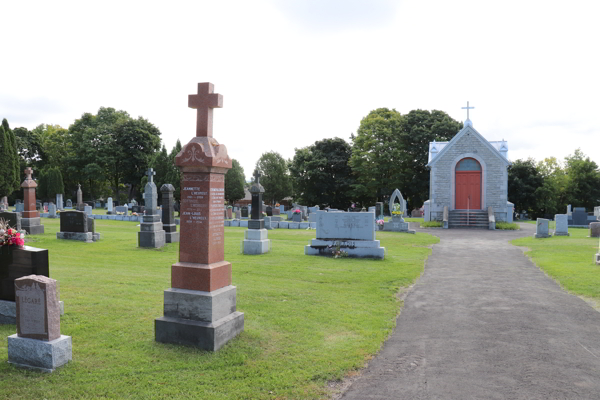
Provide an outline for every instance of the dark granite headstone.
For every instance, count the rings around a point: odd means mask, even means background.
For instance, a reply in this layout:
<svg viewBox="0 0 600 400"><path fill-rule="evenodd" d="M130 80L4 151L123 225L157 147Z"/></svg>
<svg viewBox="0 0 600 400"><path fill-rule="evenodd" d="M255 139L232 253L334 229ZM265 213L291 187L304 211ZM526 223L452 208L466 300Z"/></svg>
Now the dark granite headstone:
<svg viewBox="0 0 600 400"><path fill-rule="evenodd" d="M174 216L174 202L173 195L174 189L173 185L169 184L163 184L160 189L162 194L162 217L163 229L165 232L165 241L168 243L172 243L179 242L179 234L177 231L176 224Z"/></svg>
<svg viewBox="0 0 600 400"><path fill-rule="evenodd" d="M585 208L581 207L576 207L573 209L572 216L572 221L573 221L572 225L578 226L588 226L589 222L588 221L588 216Z"/></svg>
<svg viewBox="0 0 600 400"><path fill-rule="evenodd" d="M48 250L25 246L22 249L14 246L0 246L0 300L15 301L14 279L34 274L48 276L49 272Z"/></svg>
<svg viewBox="0 0 600 400"><path fill-rule="evenodd" d="M248 218L248 207L245 206L241 208L241 214L242 218Z"/></svg>
<svg viewBox="0 0 600 400"><path fill-rule="evenodd" d="M273 208L271 206L267 206L266 208L266 212L267 216L273 216Z"/></svg>
<svg viewBox="0 0 600 400"><path fill-rule="evenodd" d="M264 229L264 220L262 214L262 195L265 189L259 184L260 173L257 171L255 171L255 181L251 187L250 192L252 197L251 212L251 218L248 223L248 229Z"/></svg>
<svg viewBox="0 0 600 400"><path fill-rule="evenodd" d="M0 219L2 219L6 221L10 227L14 228L19 231L21 230L21 217L19 213L17 212L0 212Z"/></svg>
<svg viewBox="0 0 600 400"><path fill-rule="evenodd" d="M60 232L75 232L84 233L88 232L88 222L87 213L80 211L65 211L60 213ZM94 220L90 219L92 222Z"/></svg>

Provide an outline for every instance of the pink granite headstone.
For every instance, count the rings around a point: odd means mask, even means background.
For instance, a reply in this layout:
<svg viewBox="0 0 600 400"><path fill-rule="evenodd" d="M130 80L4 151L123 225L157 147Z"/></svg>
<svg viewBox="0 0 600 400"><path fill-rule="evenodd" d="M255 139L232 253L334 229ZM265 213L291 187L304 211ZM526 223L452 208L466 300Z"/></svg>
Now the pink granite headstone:
<svg viewBox="0 0 600 400"><path fill-rule="evenodd" d="M53 279L40 275L29 275L15 280L16 319L17 325L17 335L20 337L47 341L51 341L60 337L60 309L57 290L57 281Z"/></svg>

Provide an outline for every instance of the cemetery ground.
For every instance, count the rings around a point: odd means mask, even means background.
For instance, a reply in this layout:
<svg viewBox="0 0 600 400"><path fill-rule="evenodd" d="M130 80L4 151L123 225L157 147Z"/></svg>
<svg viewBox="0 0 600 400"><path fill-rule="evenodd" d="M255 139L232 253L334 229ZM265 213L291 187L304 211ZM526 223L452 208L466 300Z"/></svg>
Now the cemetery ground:
<svg viewBox="0 0 600 400"><path fill-rule="evenodd" d="M56 239L60 219L45 219L46 234L35 236L27 245L49 249L50 276L59 282L60 297L65 303L65 313L61 320L61 333L73 337L73 361L50 374L16 368L6 362L0 363L0 398L13 399L131 398L292 399L328 398L342 379L353 374L375 355L393 330L402 302L397 296L400 290L411 285L423 271L425 261L438 239L425 233L410 235L377 231L377 237L386 248L386 260L338 259L304 255L304 248L315 235L315 230L292 230L278 229L270 231L271 252L258 256L243 256L240 249L245 228L225 228L225 260L232 263L233 284L237 287L237 309L245 313L245 331L217 352L207 352L191 347L157 343L154 337L154 319L163 315L163 290L170 288L170 269L178 258L178 243L169 244L160 249L137 248L138 223L96 219L96 231L102 234L100 242L88 243ZM15 325L0 325L0 359L7 360L7 336L15 333Z"/></svg>
<svg viewBox="0 0 600 400"><path fill-rule="evenodd" d="M525 247L527 256L548 275L558 282L564 289L587 300L600 310L600 267L594 263L594 254L599 253L599 238L589 238L589 229L569 227L570 236L554 236L550 238L538 239L528 237L512 240L512 244ZM550 221L549 226L550 231L554 230L554 222ZM535 224L535 220L530 222Z"/></svg>

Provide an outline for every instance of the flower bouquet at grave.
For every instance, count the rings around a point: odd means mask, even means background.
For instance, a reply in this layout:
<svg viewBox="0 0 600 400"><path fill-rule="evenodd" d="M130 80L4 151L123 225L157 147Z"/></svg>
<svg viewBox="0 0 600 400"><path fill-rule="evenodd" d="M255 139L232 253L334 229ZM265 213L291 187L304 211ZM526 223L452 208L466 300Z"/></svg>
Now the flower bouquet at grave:
<svg viewBox="0 0 600 400"><path fill-rule="evenodd" d="M130 215L134 216L138 216L138 213L136 212L132 212L132 214Z"/></svg>
<svg viewBox="0 0 600 400"><path fill-rule="evenodd" d="M399 216L403 215L403 212L401 210L401 206L399 203L395 203L397 204L394 204L392 214L394 216Z"/></svg>
<svg viewBox="0 0 600 400"><path fill-rule="evenodd" d="M233 207L230 205L227 206L228 209L232 209Z"/></svg>
<svg viewBox="0 0 600 400"><path fill-rule="evenodd" d="M343 258L348 257L348 253L346 251L342 250L341 249L341 245L339 241L338 241L333 245L329 245L328 247L330 250L334 258Z"/></svg>
<svg viewBox="0 0 600 400"><path fill-rule="evenodd" d="M381 227L384 226L384 220L382 219L380 219L376 221L376 224Z"/></svg>
<svg viewBox="0 0 600 400"><path fill-rule="evenodd" d="M276 203L275 205L276 207L280 207L280 203Z"/></svg>
<svg viewBox="0 0 600 400"><path fill-rule="evenodd" d="M24 235L20 232L15 229L10 227L6 221L0 219L0 246L10 246L23 247L24 243Z"/></svg>
<svg viewBox="0 0 600 400"><path fill-rule="evenodd" d="M267 216L266 212L262 212L262 216L263 218Z"/></svg>
<svg viewBox="0 0 600 400"><path fill-rule="evenodd" d="M293 211L293 214L301 214L302 211L299 209L297 209Z"/></svg>

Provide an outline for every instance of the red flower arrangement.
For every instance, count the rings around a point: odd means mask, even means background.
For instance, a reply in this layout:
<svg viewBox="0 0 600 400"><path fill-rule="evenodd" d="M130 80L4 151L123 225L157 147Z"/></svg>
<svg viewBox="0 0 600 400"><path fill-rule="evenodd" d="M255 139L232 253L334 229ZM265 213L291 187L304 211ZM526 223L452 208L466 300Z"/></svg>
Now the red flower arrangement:
<svg viewBox="0 0 600 400"><path fill-rule="evenodd" d="M24 240L21 236L21 233L11 228L2 229L4 224L0 224L0 246L12 246L10 245L21 247L24 245Z"/></svg>

